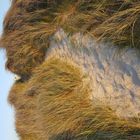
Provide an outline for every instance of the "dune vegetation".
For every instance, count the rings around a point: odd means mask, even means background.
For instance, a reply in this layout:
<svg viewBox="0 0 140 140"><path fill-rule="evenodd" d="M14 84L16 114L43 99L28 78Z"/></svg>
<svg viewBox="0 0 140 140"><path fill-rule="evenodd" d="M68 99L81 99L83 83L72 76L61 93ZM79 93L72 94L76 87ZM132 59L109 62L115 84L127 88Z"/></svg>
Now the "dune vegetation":
<svg viewBox="0 0 140 140"><path fill-rule="evenodd" d="M14 105L16 112L16 130L21 140L140 140L140 122L138 118L133 118L129 119L123 118L119 118L109 106L102 106L98 101L93 103L88 96L90 96L89 85L83 80L86 76L82 70L71 63L58 59L57 57L47 61L46 58L46 53L49 48L51 38L61 27L69 36L79 32L83 34L87 34L93 38L98 42L109 42L122 49L127 47L139 49L140 43L140 34L139 30L140 18L140 0L13 0L10 8L4 20L4 31L0 42L2 48L6 49L7 55L7 59L6 68L22 78L14 83L9 95L9 100L10 104Z"/></svg>
<svg viewBox="0 0 140 140"><path fill-rule="evenodd" d="M64 1L58 0L22 0L13 0L12 5L5 19L4 24L4 31L2 39L2 45L7 51L7 55L8 59L7 64L7 68L13 72L18 74L24 77L28 77L32 73L32 69L42 63L44 59L45 55L45 51L47 50L49 42L49 37L60 28L62 28L70 34L76 32L80 32L89 34L98 40L106 41L110 41L115 44L122 48L127 47L134 47L139 48L139 35L140 8L140 4L139 0L71 0L73 1L65 0ZM20 56L20 61L18 60Z"/></svg>

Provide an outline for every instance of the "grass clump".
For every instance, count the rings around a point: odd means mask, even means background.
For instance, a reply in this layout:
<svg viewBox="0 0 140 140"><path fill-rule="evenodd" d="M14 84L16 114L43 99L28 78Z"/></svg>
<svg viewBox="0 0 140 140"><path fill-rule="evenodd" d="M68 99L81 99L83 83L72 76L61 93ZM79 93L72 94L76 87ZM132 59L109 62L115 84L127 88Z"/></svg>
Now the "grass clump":
<svg viewBox="0 0 140 140"><path fill-rule="evenodd" d="M68 140L101 140L105 139L110 140L126 140L131 139L136 140L140 139L140 124L139 120L127 120L119 118L116 115L109 107L101 104L97 100L94 102L89 99L89 84L84 81L84 73L77 67L58 59L54 59L44 62L46 52L49 46L50 38L58 29L62 28L69 33L81 32L85 34L88 34L97 39L97 41L109 41L123 48L127 46L139 49L140 39L139 25L140 21L140 4L139 0L62 0L13 0L12 5L4 21L4 31L1 40L1 44L6 50L8 59L6 65L8 69L17 74L23 79L22 83L16 82L11 91L9 97L10 103L14 105L16 110L16 128L22 140ZM30 76L30 80L25 82Z"/></svg>
<svg viewBox="0 0 140 140"><path fill-rule="evenodd" d="M14 105L15 113L15 119L16 117L15 123L16 127L16 131L20 138L20 140L40 140L39 137L41 137L40 131L36 125L36 120L37 122L36 115L36 97L31 96L27 96L25 93L27 92L25 92L27 88L26 83L16 82L12 88L11 89L8 99L11 105ZM29 91L29 88L28 89Z"/></svg>
<svg viewBox="0 0 140 140"><path fill-rule="evenodd" d="M136 140L138 140L140 136L140 124L138 120L129 120L119 118L114 111L107 106L97 101L90 100L89 81L85 80L84 74L79 68L72 65L64 61L60 61L59 59L52 59L44 63L34 71L34 75L29 82L27 86L31 88L30 89L34 87L35 94L32 96L36 96L36 107L35 111L37 115L37 119L36 123L38 127L41 131L41 135L43 140L47 138L49 140L66 140L64 139L73 140L95 140L93 139L101 140L105 139L112 140L118 140L122 139L127 140L130 138ZM30 90L26 90L26 95L31 96L33 92Z"/></svg>
<svg viewBox="0 0 140 140"><path fill-rule="evenodd" d="M49 41L49 37L61 27L69 33L80 32L87 33L89 34L98 40L103 41L109 41L122 48L127 47L134 47L139 49L140 39L139 40L140 32L139 34L140 12L140 4L139 0L118 0L120 1L112 0L71 0L73 1L65 0L39 0L13 0L12 5L5 19L4 24L4 31L3 36L1 40L3 47L6 48L8 60L7 63L7 68L13 72L17 74L22 75L21 73L28 77L32 73L32 69L34 68L43 62L45 56L44 54L48 47ZM17 55L18 51L20 53L21 48L24 48L24 51L27 55L27 57L21 58L19 60L20 55ZM26 64L28 67L27 69Z"/></svg>

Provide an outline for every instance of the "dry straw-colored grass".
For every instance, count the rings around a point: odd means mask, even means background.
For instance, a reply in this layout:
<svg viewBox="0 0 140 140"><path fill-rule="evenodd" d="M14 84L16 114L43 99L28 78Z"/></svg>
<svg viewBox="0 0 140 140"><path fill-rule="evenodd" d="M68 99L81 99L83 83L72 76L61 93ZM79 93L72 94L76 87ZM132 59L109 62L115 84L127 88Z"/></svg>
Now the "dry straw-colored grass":
<svg viewBox="0 0 140 140"><path fill-rule="evenodd" d="M139 30L140 16L140 4L139 0L59 0L13 0L12 5L4 21L4 31L0 42L7 52L7 68L13 72L21 76L22 81L17 81L11 90L9 97L9 102L15 106L16 114L16 125L17 131L21 138L21 140L130 140L140 140L140 123L138 119L126 120L118 118L115 114L109 107L101 105L98 101L91 102L89 98L89 89L88 84L84 82L84 78L86 78L79 68L65 62L56 59L43 62L45 58L45 54L49 46L50 37L60 28L62 28L70 34L77 32L80 32L88 34L101 41L109 41L123 48L128 46L131 47L139 48L140 34Z"/></svg>
<svg viewBox="0 0 140 140"><path fill-rule="evenodd" d="M45 55L45 51L47 51L49 41L49 37L59 28L63 28L65 30L70 33L79 32L87 33L89 34L98 40L105 41L109 41L116 44L122 48L127 47L134 47L139 48L140 41L139 38L140 34L139 30L140 16L140 4L139 0L71 0L73 1L65 0L13 0L12 5L5 19L4 24L4 31L3 36L1 40L3 47L6 48L8 60L6 65L8 69L15 73L27 78L31 75L33 67L34 68L43 62Z"/></svg>
<svg viewBox="0 0 140 140"><path fill-rule="evenodd" d="M63 134L68 133L70 140L76 139L76 140L80 139L85 140L92 140L96 139L98 140L103 139L114 140L118 140L119 138L126 139L129 137L132 139L138 140L140 137L139 132L137 135L135 130L140 131L140 125L139 121L119 119L113 111L108 107L104 105L99 103L96 99L95 102L89 100L89 93L90 95L89 87L89 83L86 83L86 80L83 80L87 77L80 70L80 69L65 62L56 59L46 62L35 71L36 72L35 76L36 82L34 80L33 85L38 85L38 83L44 83L39 85L36 91L38 95L38 108L37 108L41 125L44 132L43 136L45 136L44 139L49 135L51 136L58 135L54 140L62 140ZM63 139L65 140L67 138L67 134Z"/></svg>
<svg viewBox="0 0 140 140"><path fill-rule="evenodd" d="M31 96L27 96L25 93L26 88L26 83L22 83L18 82L16 83L15 83L10 92L8 99L10 103L10 104L14 105L15 110L16 114L15 113L16 123L16 130L18 134L21 139L22 140L39 140L38 137L39 135L40 137L40 133L36 125L36 111L35 113L36 105L36 98Z"/></svg>
<svg viewBox="0 0 140 140"><path fill-rule="evenodd" d="M55 58L45 62L35 70L33 75L29 82L23 83L16 83L12 89L9 98L10 102L15 105L16 113L16 124L17 132L20 134L21 140L72 140L135 140L139 140L140 136L140 125L139 120L131 119L133 120L128 120L122 119L117 117L114 111L107 106L102 104L96 100L94 102L89 99L90 89L85 75L79 68L72 65L64 61Z"/></svg>

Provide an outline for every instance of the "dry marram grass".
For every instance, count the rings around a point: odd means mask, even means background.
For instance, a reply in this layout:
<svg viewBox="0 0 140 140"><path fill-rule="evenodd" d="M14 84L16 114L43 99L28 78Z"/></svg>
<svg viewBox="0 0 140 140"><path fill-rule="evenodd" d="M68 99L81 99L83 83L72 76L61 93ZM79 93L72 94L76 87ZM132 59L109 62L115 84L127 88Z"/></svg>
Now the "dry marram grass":
<svg viewBox="0 0 140 140"><path fill-rule="evenodd" d="M64 139L73 140L91 140L95 139L100 140L104 139L113 140L119 140L119 138L126 140L130 137L134 140L139 140L139 131L140 125L138 121L130 120L126 120L118 118L115 113L110 108L106 106L102 106L97 100L93 103L89 98L89 90L88 83L84 83L84 78L86 78L79 68L65 62L59 60L59 59L55 59L44 63L34 71L34 75L33 76L28 83L24 84L17 83L12 89L9 98L10 102L15 105L16 113L16 123L17 131L20 135L22 140L27 139L32 140L66 140Z"/></svg>
<svg viewBox="0 0 140 140"><path fill-rule="evenodd" d="M130 140L136 140L140 139L140 124L138 120L126 120L118 118L115 114L109 107L100 105L99 101L92 102L89 97L89 89L88 84L84 82L85 75L79 68L55 58L44 62L46 52L49 46L50 38L58 29L62 28L70 34L77 32L88 34L97 39L97 41L109 41L120 47L134 47L139 49L140 41L139 22L140 24L140 4L139 0L60 0L13 0L12 5L8 12L4 22L4 31L1 40L1 46L6 49L8 59L6 65L9 70L19 75L22 78L16 82L10 91L9 100L16 110L16 128L21 140Z"/></svg>
<svg viewBox="0 0 140 140"><path fill-rule="evenodd" d="M39 0L17 0L19 1L14 0L12 5L5 19L4 26L4 31L3 36L1 40L3 48L6 48L8 60L7 63L7 68L11 70L11 71L24 77L28 77L32 73L32 69L42 63L44 59L45 52L48 48L49 38L57 29L62 28L70 33L79 32L87 33L94 37L98 40L106 41L110 41L114 43L123 48L128 46L133 47L139 48L139 30L140 4L139 0L104 0L73 0L71 1L67 0L61 1L63 0Z"/></svg>

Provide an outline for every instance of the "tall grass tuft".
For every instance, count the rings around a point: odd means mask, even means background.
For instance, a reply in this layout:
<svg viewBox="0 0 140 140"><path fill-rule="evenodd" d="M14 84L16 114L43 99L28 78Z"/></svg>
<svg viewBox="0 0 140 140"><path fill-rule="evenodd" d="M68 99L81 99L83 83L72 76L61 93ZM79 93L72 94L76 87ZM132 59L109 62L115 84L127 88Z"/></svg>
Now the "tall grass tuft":
<svg viewBox="0 0 140 140"><path fill-rule="evenodd" d="M140 35L139 29L140 17L140 4L139 0L71 0L73 1L65 0L39 0L13 0L12 5L5 19L4 24L4 31L3 36L1 40L3 48L6 48L8 60L6 66L9 69L13 72L22 76L28 77L32 73L32 69L42 63L44 59L44 54L48 47L49 41L49 37L60 28L62 28L70 33L81 32L89 34L95 38L99 41L109 41L121 48L130 47L134 47L139 49L140 41L139 37ZM24 49L23 53L20 52Z"/></svg>

